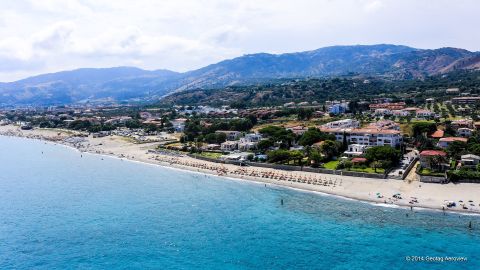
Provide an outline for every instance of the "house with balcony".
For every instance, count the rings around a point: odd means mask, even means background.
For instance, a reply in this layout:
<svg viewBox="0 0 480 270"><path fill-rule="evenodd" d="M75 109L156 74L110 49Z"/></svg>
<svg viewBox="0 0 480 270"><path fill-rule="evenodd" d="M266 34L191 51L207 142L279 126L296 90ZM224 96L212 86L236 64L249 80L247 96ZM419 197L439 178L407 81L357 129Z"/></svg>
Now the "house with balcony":
<svg viewBox="0 0 480 270"><path fill-rule="evenodd" d="M238 149L238 141L226 141L222 143L221 142L220 148L222 151L226 151L230 152Z"/></svg>
<svg viewBox="0 0 480 270"><path fill-rule="evenodd" d="M399 146L403 142L403 138L400 132L401 131L388 129L389 130L382 130L374 128L326 128L322 126L320 129L322 131L334 135L337 141L343 142L344 137L348 144L358 144L368 146L388 146L395 147Z"/></svg>
<svg viewBox="0 0 480 270"><path fill-rule="evenodd" d="M368 146L360 144L349 144L348 147L347 151L344 152L345 155L349 157L357 157L363 155Z"/></svg>

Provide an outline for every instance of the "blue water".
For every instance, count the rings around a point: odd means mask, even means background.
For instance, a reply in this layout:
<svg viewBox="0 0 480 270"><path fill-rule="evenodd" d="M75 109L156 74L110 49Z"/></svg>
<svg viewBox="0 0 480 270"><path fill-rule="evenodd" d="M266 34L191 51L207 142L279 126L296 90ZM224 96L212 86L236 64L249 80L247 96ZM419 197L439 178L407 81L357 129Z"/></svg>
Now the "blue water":
<svg viewBox="0 0 480 270"><path fill-rule="evenodd" d="M480 269L480 218L471 216L379 207L368 204L331 197L246 182L224 179L94 155L80 153L68 148L26 139L0 137L0 269L421 269ZM468 262L407 262L405 256L464 256ZM468 230L467 224L473 220L474 230Z"/></svg>

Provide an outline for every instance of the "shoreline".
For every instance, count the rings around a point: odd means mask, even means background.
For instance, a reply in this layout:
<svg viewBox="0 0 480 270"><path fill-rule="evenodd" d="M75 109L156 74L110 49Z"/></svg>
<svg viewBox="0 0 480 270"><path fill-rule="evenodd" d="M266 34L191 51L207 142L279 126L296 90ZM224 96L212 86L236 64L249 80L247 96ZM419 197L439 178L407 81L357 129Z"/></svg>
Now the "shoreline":
<svg viewBox="0 0 480 270"><path fill-rule="evenodd" d="M267 184L282 188L287 188L303 192L312 192L324 196L332 196L343 199L356 201L382 207L395 207L416 210L424 210L472 215L480 215L480 207L470 207L466 210L459 207L442 209L441 204L442 200L438 198L438 189L447 194L457 191L457 196L463 196L470 195L464 201L474 198L475 203L480 202L480 184L450 184L444 185L420 183L407 183L401 180L371 179L314 173L310 173L299 171L289 172L257 167L247 167L248 170L243 167L228 164L219 164L187 157L147 153L149 146L155 146L159 143L134 144L125 140L120 137L116 138L107 137L97 138L88 137L80 143L72 143L63 140L73 137L71 133L66 131L45 129L39 129L23 131L14 126L0 126L0 135L21 138L34 139L71 148L83 153L102 155L123 160L138 162L145 164L220 177L236 181L246 181L261 184ZM403 196L406 191L410 191L408 195L417 195L418 203L410 204L404 199L396 200L371 197L380 190L382 195L394 190ZM245 174L255 170L261 174L283 175L289 175L293 178L308 179L308 183L293 182L250 175ZM423 191L422 186L428 187L433 192L427 192L427 196L418 196L415 192ZM332 183L327 185L311 184L312 176L321 181ZM234 174L241 171L246 170L244 175ZM192 165L192 166L183 165L181 162ZM219 173L221 169L224 173ZM414 187L419 184L418 188Z"/></svg>

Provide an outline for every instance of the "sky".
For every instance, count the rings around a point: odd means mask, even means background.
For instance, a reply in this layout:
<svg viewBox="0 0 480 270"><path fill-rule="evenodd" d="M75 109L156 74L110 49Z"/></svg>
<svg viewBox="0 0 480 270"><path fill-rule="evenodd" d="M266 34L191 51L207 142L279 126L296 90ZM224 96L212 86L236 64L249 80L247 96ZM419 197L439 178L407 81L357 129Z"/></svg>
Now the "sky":
<svg viewBox="0 0 480 270"><path fill-rule="evenodd" d="M425 49L445 47L456 47L480 52L479 18L480 1L474 0L265 0L51 0L1 0L0 5L0 82L12 81L38 74L87 67L135 66L146 69L167 69L183 72L242 55L261 52L278 53L305 51L333 45L375 44L384 43L405 45Z"/></svg>

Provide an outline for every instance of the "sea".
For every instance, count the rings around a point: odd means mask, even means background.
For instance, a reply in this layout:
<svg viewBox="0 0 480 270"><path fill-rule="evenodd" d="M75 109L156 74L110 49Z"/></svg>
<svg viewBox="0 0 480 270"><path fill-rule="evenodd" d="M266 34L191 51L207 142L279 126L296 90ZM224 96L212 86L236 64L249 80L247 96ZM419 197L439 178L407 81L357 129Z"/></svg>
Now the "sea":
<svg viewBox="0 0 480 270"><path fill-rule="evenodd" d="M444 269L480 269L480 216L428 210L386 207L310 192L306 192L281 187L225 178L135 162L99 155L83 153L68 147L36 140L0 136L0 269Z"/></svg>

